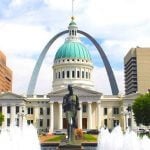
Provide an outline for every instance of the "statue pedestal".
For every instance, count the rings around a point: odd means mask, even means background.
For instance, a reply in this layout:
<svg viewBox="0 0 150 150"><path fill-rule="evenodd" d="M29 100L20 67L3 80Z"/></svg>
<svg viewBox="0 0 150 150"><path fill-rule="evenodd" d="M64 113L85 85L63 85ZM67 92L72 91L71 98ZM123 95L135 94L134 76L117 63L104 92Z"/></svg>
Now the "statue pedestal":
<svg viewBox="0 0 150 150"><path fill-rule="evenodd" d="M60 146L59 144L58 150L84 150L84 149L81 144L76 144L64 143L66 144L62 143L64 144L60 143Z"/></svg>

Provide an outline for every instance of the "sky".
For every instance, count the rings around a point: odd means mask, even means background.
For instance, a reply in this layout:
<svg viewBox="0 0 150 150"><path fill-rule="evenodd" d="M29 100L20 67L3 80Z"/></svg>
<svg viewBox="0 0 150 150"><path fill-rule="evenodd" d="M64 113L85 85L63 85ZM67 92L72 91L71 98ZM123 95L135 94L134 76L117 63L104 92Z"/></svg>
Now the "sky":
<svg viewBox="0 0 150 150"><path fill-rule="evenodd" d="M72 14L72 0L0 0L0 50L7 56L7 65L13 72L13 87L12 91L17 94L26 94L31 75L37 60L44 47L53 36L62 31L66 30L71 20L70 18ZM124 94L124 78L123 61L124 57L129 50L138 46L141 47L150 47L150 1L148 0L78 0L74 0L74 11L75 21L77 24L79 29L88 33L96 39L103 49L108 58L114 72L119 89L119 94ZM35 94L44 94L49 93L52 89L52 80L53 78L52 67L55 54L64 41L66 36L62 36L56 41L49 50L43 63L40 72L36 85ZM94 67L93 74L93 78L96 90L107 95L111 94L110 86L104 65L98 52L91 42L81 35L81 39L90 52L91 53Z"/></svg>

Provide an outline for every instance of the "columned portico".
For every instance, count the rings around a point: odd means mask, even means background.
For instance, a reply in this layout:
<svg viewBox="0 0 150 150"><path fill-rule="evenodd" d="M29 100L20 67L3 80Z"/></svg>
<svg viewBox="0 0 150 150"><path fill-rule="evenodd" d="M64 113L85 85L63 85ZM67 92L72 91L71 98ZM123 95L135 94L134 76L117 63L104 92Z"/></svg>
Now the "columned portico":
<svg viewBox="0 0 150 150"><path fill-rule="evenodd" d="M63 127L63 113L62 106L62 102L59 102L59 129L62 129Z"/></svg>
<svg viewBox="0 0 150 150"><path fill-rule="evenodd" d="M88 102L88 129L92 129L92 102Z"/></svg>
<svg viewBox="0 0 150 150"><path fill-rule="evenodd" d="M54 126L54 103L52 102L50 102L50 127L49 131L52 132L53 132Z"/></svg>
<svg viewBox="0 0 150 150"><path fill-rule="evenodd" d="M78 112L78 128L82 129L82 102L79 103L80 110Z"/></svg>

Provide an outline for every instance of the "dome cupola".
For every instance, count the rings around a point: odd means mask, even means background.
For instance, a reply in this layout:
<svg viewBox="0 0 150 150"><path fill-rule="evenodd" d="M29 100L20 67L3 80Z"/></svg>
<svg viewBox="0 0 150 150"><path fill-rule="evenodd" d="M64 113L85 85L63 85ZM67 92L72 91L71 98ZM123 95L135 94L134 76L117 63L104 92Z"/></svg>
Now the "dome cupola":
<svg viewBox="0 0 150 150"><path fill-rule="evenodd" d="M74 18L73 16L68 28L69 32L69 34L67 38L66 38L64 43L58 50L55 55L53 69L53 91L55 91L59 90L63 88L66 88L68 84L72 84L76 86L85 87L89 89L93 89L93 83L91 75L92 73L93 68L91 56L88 50L82 43L79 37L78 36L77 30L78 30L77 24L74 22Z"/></svg>

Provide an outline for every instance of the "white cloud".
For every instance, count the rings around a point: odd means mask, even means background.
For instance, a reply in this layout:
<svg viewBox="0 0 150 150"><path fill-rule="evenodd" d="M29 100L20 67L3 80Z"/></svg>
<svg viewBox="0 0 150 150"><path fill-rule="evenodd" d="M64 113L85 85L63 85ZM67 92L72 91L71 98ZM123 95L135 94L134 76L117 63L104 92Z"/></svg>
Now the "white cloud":
<svg viewBox="0 0 150 150"><path fill-rule="evenodd" d="M21 93L21 91L24 95L26 93L29 82L33 69L38 58L43 49L48 42L54 35L53 33L50 33L46 31L46 29L40 26L34 26L4 23L0 23L1 28L0 29L0 49L3 51L7 58L7 66L11 68L13 72L13 91L17 93ZM53 63L54 56L56 52L56 51L64 41L64 38L59 38L50 48L41 68L36 88L36 92L42 91L42 93L47 91L48 93L51 88L51 83L49 84L45 84L49 82L46 81L53 81L52 80L52 71L51 67Z"/></svg>
<svg viewBox="0 0 150 150"><path fill-rule="evenodd" d="M57 33L67 28L71 14L71 0L12 0L9 6L3 11L0 23L0 49L4 52L7 57L8 64L12 69L14 73L13 90L16 91L25 93L28 85L29 79L35 63L42 50L49 40ZM87 32L97 39L102 39L101 45L109 59L114 65L118 65L115 63L122 63L123 67L123 57L131 47L141 46L142 47L149 47L150 35L150 8L149 10L150 0L113 0L115 1L107 0L75 0L75 11L76 21L80 29ZM61 38L53 44L44 61L41 70L36 88L36 92L49 92L49 88L51 87L51 83L52 76L50 72L54 56L57 49L63 42L65 38ZM101 84L95 83L98 88L106 93L106 94L111 92L105 69L96 67L94 75L95 80L101 78ZM124 91L123 70L114 70L118 82L120 91ZM96 51L90 51L94 57L98 54ZM89 48L94 49L90 44ZM24 9L21 14L19 12Z"/></svg>

